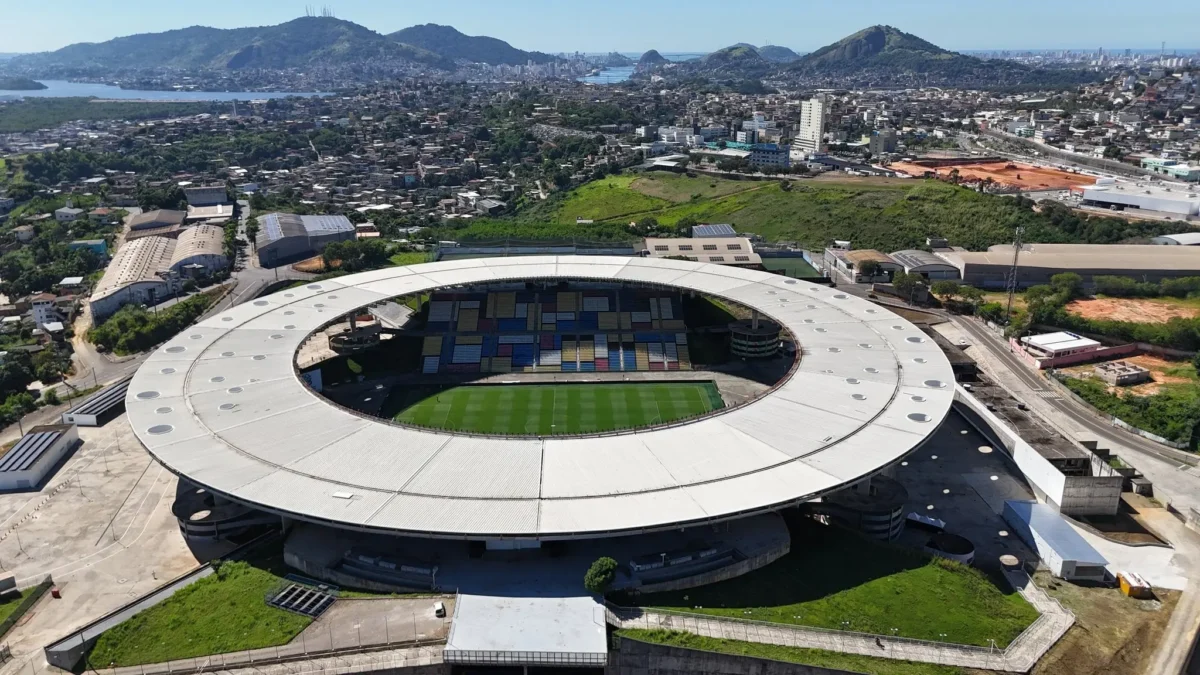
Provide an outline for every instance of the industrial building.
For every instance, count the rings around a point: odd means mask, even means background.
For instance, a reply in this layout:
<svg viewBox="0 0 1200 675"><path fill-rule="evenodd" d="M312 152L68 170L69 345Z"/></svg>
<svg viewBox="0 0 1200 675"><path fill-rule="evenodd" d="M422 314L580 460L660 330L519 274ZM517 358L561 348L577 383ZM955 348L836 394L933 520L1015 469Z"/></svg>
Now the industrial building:
<svg viewBox="0 0 1200 675"><path fill-rule="evenodd" d="M130 231L154 230L182 226L187 214L182 211L159 209L139 214L130 218L128 224Z"/></svg>
<svg viewBox="0 0 1200 675"><path fill-rule="evenodd" d="M114 313L121 307L128 303L151 304L170 296L172 288L168 273L176 241L164 237L152 236L129 241L119 249L94 289L89 301L93 320L98 322Z"/></svg>
<svg viewBox="0 0 1200 675"><path fill-rule="evenodd" d="M312 215L301 215L282 213L270 213L258 219L260 226L256 240L259 260L264 267L272 267L317 255L328 243L356 239L355 226L344 216Z"/></svg>
<svg viewBox="0 0 1200 675"><path fill-rule="evenodd" d="M645 238L643 245L644 255L653 258L684 258L692 261L735 266L761 266L762 258L755 252L748 238L734 237L674 238Z"/></svg>
<svg viewBox="0 0 1200 675"><path fill-rule="evenodd" d="M691 232L692 238L725 238L738 236L735 230L731 224L702 224L693 226Z"/></svg>
<svg viewBox="0 0 1200 675"><path fill-rule="evenodd" d="M1103 345L1099 342L1070 332L1062 331L1024 337L1019 340L1026 350L1036 357L1045 358L1053 358L1093 352L1101 349Z"/></svg>
<svg viewBox="0 0 1200 675"><path fill-rule="evenodd" d="M1176 160L1151 157L1142 159L1142 168L1148 171L1166 176L1172 179L1190 182L1200 182L1200 166L1194 165Z"/></svg>
<svg viewBox="0 0 1200 675"><path fill-rule="evenodd" d="M168 266L171 271L182 276L195 277L206 276L228 267L229 261L224 252L224 228L212 225L198 225L185 229L179 236Z"/></svg>
<svg viewBox="0 0 1200 675"><path fill-rule="evenodd" d="M0 490L17 490L30 489L39 485L50 471L57 466L70 450L74 448L79 441L77 429L74 425L45 425L31 428L15 445L0 457Z"/></svg>
<svg viewBox="0 0 1200 675"><path fill-rule="evenodd" d="M1189 246L1071 244L1023 244L1019 258L1017 284L1021 288L1048 283L1053 275L1065 272L1078 273L1088 285L1095 276L1115 275L1132 277L1139 281L1154 282L1174 278L1200 276L1200 248ZM953 251L937 251L937 256L957 268L964 283L980 288L1005 288L1013 266L1014 250L1011 244L994 245L984 252Z"/></svg>
<svg viewBox="0 0 1200 675"><path fill-rule="evenodd" d="M1120 182L1107 178L1101 178L1093 185L1072 189L1082 194L1082 204L1119 210L1130 209L1146 210L1187 217L1197 216L1200 212L1200 195L1195 187L1187 188L1179 186L1169 187L1154 183L1138 183Z"/></svg>
<svg viewBox="0 0 1200 675"><path fill-rule="evenodd" d="M847 241L846 246L837 246L825 249L824 264L826 270L830 272L836 271L853 283L864 283L888 281L896 273L903 269L902 265L886 254L873 249L863 249L851 250ZM865 275L862 271L863 265L868 262L877 263L880 272L872 276Z"/></svg>
<svg viewBox="0 0 1200 675"><path fill-rule="evenodd" d="M904 272L910 274L918 274L932 281L939 280L954 280L959 278L960 274L959 269L945 260L930 252L914 249L892 252L889 257L897 263L902 266Z"/></svg>
<svg viewBox="0 0 1200 675"><path fill-rule="evenodd" d="M184 193L188 203L189 207L205 207L230 203L225 185L212 185L210 186L193 186L184 188Z"/></svg>
<svg viewBox="0 0 1200 675"><path fill-rule="evenodd" d="M1003 517L1023 541L1033 548L1054 576L1070 581L1077 580L1099 582L1105 582L1109 575L1107 568L1108 561L1077 533L1062 515L1047 505L1031 501L1006 500L1004 504Z"/></svg>
<svg viewBox="0 0 1200 675"><path fill-rule="evenodd" d="M1175 234L1158 236L1151 239L1151 243L1157 245L1170 245L1193 246L1200 245L1200 232L1184 232Z"/></svg>

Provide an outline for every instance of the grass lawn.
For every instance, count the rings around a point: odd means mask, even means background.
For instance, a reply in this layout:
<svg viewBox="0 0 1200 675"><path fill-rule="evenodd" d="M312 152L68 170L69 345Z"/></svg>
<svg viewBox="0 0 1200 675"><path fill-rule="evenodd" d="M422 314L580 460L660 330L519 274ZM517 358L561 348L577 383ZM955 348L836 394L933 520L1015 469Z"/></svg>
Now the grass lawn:
<svg viewBox="0 0 1200 675"><path fill-rule="evenodd" d="M599 432L660 424L697 415L723 407L719 393L712 382L663 382L629 384L477 385L438 390L411 387L394 390L384 408L384 414L400 422L426 427L480 433L556 435Z"/></svg>
<svg viewBox="0 0 1200 675"><path fill-rule="evenodd" d="M649 173L631 182L629 186L634 190L645 195L677 203L687 202L697 198L706 199L718 197L763 187L767 183L755 181L738 181L718 179L694 179L672 174Z"/></svg>
<svg viewBox="0 0 1200 675"><path fill-rule="evenodd" d="M821 276L814 267L802 258L763 258L763 264L766 269L772 271L783 271L786 276L798 278L819 277Z"/></svg>
<svg viewBox="0 0 1200 675"><path fill-rule="evenodd" d="M959 675L965 672L955 667L895 660L811 649L781 646L706 637L677 631L656 630L623 629L617 632L619 636L641 641L677 647L766 659L871 675Z"/></svg>
<svg viewBox="0 0 1200 675"><path fill-rule="evenodd" d="M33 589L26 589L26 590L10 593L3 596L0 600L0 623L8 618L17 608L25 597ZM8 445L3 450L9 449Z"/></svg>
<svg viewBox="0 0 1200 675"><path fill-rule="evenodd" d="M588 183L572 192L570 198L563 202L556 211L556 219L560 222L568 223L580 218L588 220L610 219L622 216L661 209L673 205L669 200L650 196L629 188L636 178L632 175L619 175Z"/></svg>
<svg viewBox="0 0 1200 675"><path fill-rule="evenodd" d="M163 602L134 616L129 620L101 635L89 657L91 667L128 666L274 646L287 643L309 625L311 619L266 605L265 597L280 581L272 566L257 567L239 561L224 563L219 572L182 589ZM283 565L276 560L280 573Z"/></svg>
<svg viewBox="0 0 1200 675"><path fill-rule="evenodd" d="M900 636L936 640L944 633L948 642L987 646L992 638L1003 648L1037 617L1037 611L1015 592L998 588L992 580L977 570L912 551L871 541L839 528L824 526L802 518L792 524L792 552L773 564L737 578L697 589L641 596L636 601L638 605L744 619L838 629L844 620L850 622L849 630L887 635L896 627Z"/></svg>
<svg viewBox="0 0 1200 675"><path fill-rule="evenodd" d="M417 251L411 252L403 252L397 253L389 258L392 264L398 266L418 264L427 262L431 259L428 253Z"/></svg>

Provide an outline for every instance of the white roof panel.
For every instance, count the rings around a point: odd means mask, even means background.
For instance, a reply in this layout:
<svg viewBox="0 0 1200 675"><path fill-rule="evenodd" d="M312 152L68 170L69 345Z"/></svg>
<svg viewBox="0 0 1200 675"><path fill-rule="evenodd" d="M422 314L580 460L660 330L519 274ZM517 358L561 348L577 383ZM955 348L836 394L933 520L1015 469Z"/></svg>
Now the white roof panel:
<svg viewBox="0 0 1200 675"><path fill-rule="evenodd" d="M542 256L462 260L385 269L301 286L245 303L185 330L149 357L132 381L126 403L136 435L161 463L198 484L263 509L345 526L441 536L577 537L733 518L809 498L877 471L917 448L946 416L953 399L953 374L939 347L908 322L845 292L757 271L682 261L611 257ZM760 398L697 421L605 436L533 438L487 437L409 428L340 409L308 388L295 372L294 353L308 335L350 311L399 295L498 280L558 277L668 285L724 297L760 310L795 335L804 355L790 376Z"/></svg>

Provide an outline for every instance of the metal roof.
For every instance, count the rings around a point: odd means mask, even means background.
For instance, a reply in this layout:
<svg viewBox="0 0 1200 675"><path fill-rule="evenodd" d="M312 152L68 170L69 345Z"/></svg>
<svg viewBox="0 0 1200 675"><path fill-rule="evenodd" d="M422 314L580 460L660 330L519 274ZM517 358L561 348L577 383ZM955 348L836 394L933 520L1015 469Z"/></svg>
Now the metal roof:
<svg viewBox="0 0 1200 675"><path fill-rule="evenodd" d="M161 274L169 269L171 260L176 244L175 240L157 236L149 236L126 242L118 251L93 291L90 301L95 302L116 292L131 284L148 281L162 282Z"/></svg>
<svg viewBox="0 0 1200 675"><path fill-rule="evenodd" d="M720 237L737 237L738 235L731 224L708 224L706 225L696 225L692 227L692 237L697 238Z"/></svg>
<svg viewBox="0 0 1200 675"><path fill-rule="evenodd" d="M62 435L63 431L37 431L26 435L0 459L0 473L23 471L29 470Z"/></svg>
<svg viewBox="0 0 1200 675"><path fill-rule="evenodd" d="M1108 561L1085 540L1065 519L1058 511L1046 505L1033 501L1007 500L1005 506L1053 549L1062 559L1079 563L1102 566L1107 565Z"/></svg>
<svg viewBox="0 0 1200 675"><path fill-rule="evenodd" d="M1062 271L1085 270L1156 270L1193 271L1200 276L1200 248L1189 246L1167 246L1148 244L1038 244L1023 244L1020 259L1020 268L1048 268ZM1011 267L1013 260L1013 247L1010 243L991 246L986 252L950 251L937 253L940 257L961 269L967 264L990 265Z"/></svg>
<svg viewBox="0 0 1200 675"><path fill-rule="evenodd" d="M890 258L904 267L906 271L928 267L947 268L954 268L954 266L931 252L915 249L894 252L890 254Z"/></svg>
<svg viewBox="0 0 1200 675"><path fill-rule="evenodd" d="M68 410L65 414L100 415L104 413L123 402L132 377L132 375L100 390Z"/></svg>
<svg viewBox="0 0 1200 675"><path fill-rule="evenodd" d="M659 528L738 517L805 500L872 474L917 449L945 418L953 401L953 373L938 346L909 322L862 299L826 287L753 270L675 260L597 256L529 256L445 261L379 270L316 282L237 306L184 331L151 355L133 378L126 400L134 432L158 461L197 484L240 501L294 517L360 529L437 536L582 537ZM535 279L563 279L656 284L715 295L759 310L794 334L805 352L792 375L762 397L689 423L602 436L530 438L468 436L401 426L339 408L303 384L293 358L306 336L348 312L395 297L449 286Z"/></svg>

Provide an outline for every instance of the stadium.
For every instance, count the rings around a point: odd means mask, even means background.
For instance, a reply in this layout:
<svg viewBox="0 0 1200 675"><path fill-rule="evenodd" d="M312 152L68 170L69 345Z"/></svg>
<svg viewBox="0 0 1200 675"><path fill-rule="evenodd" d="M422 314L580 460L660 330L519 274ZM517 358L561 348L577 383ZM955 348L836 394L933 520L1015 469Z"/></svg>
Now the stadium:
<svg viewBox="0 0 1200 675"><path fill-rule="evenodd" d="M952 368L938 346L915 326L870 302L823 286L759 271L667 259L594 256L532 256L451 261L385 269L301 285L230 309L179 334L150 357L131 382L126 403L135 434L155 458L195 490L182 494L174 509L188 535L219 536L253 522L274 521L290 532L288 562L312 575L343 580L348 573L403 587L431 587L438 566L416 562L437 559L444 573L455 566L446 561L465 541L473 559L483 551L546 548L561 556L568 543L586 557L596 546L621 547L631 556L686 550L696 559L722 551L725 562L749 558L747 540L782 536L784 543L764 564L788 549L772 514L868 481L919 448L948 415L954 395ZM317 332L383 304L416 299L418 322L387 332L417 358L418 371L390 384L353 383L333 388L321 368L300 372L296 352ZM723 390L723 377L694 368L686 310L697 298L713 298L747 312L726 328L734 355L768 356L779 376L738 397ZM398 567L422 578L404 581Z"/></svg>

